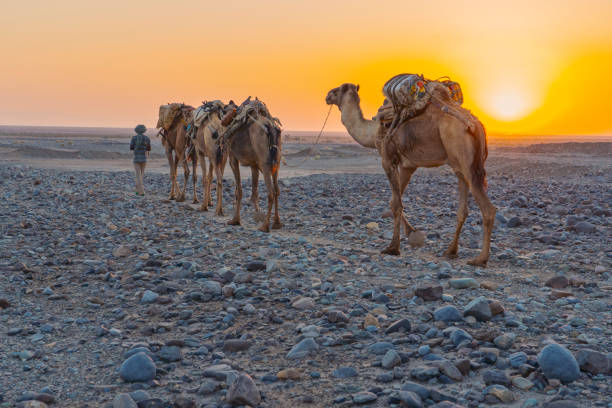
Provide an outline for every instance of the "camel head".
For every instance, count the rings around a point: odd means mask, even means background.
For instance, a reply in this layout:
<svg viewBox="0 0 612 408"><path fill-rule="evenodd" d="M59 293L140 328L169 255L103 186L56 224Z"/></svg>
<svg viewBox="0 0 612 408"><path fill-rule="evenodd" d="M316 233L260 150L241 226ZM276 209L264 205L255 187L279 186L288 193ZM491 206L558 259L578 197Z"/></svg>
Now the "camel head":
<svg viewBox="0 0 612 408"><path fill-rule="evenodd" d="M329 91L326 97L326 103L329 105L335 104L334 105L340 106L343 100L346 95L354 95L358 97L359 85L349 84L351 83L346 83L338 87L333 89Z"/></svg>

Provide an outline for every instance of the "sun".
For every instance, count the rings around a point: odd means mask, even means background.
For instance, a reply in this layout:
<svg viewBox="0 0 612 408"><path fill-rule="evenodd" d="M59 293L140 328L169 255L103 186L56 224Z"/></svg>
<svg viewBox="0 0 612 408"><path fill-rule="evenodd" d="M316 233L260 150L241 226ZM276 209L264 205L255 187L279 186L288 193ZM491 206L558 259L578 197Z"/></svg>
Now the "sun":
<svg viewBox="0 0 612 408"><path fill-rule="evenodd" d="M489 94L485 106L487 111L494 117L502 121L515 121L521 119L531 112L533 108L533 104L529 95L526 91L515 87L505 87L492 90Z"/></svg>

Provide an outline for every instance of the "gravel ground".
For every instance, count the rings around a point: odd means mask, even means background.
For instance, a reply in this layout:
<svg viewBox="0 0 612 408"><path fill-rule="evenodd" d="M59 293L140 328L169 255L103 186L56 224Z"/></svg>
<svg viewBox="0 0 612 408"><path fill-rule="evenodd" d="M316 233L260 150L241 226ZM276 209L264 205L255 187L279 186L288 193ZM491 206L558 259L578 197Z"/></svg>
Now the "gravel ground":
<svg viewBox="0 0 612 408"><path fill-rule="evenodd" d="M147 197L132 195L132 172L96 172L33 168L18 164L0 164L0 232L0 407L219 407L245 405L268 407L308 406L437 407L567 407L612 406L611 364L612 360L612 255L611 240L612 166L609 158L563 154L493 154L488 163L490 199L499 208L488 269L468 267L465 262L478 253L481 243L480 214L472 199L458 258L450 261L440 258L455 228L456 182L448 169L419 170L403 199L408 219L426 235L425 246L411 249L403 238L401 257L380 256L391 235L391 219L383 217L390 194L383 174L321 174L281 179L281 230L266 234L257 231L253 208L248 205L250 181L244 180L243 226L230 227L225 224L232 212L233 182L227 179L224 188L225 218L197 211L197 205L167 201L168 175L146 174Z"/></svg>

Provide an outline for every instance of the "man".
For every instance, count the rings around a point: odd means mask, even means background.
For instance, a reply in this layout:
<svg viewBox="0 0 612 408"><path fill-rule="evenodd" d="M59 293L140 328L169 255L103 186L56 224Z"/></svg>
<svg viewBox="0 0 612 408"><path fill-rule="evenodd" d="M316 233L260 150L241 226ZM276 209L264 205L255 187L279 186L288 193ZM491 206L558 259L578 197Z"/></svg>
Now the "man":
<svg viewBox="0 0 612 408"><path fill-rule="evenodd" d="M143 176L147 158L151 149L150 139L145 135L146 129L145 125L140 124L135 127L136 135L132 137L130 145L130 150L134 151L134 164L136 176L136 195L144 195Z"/></svg>

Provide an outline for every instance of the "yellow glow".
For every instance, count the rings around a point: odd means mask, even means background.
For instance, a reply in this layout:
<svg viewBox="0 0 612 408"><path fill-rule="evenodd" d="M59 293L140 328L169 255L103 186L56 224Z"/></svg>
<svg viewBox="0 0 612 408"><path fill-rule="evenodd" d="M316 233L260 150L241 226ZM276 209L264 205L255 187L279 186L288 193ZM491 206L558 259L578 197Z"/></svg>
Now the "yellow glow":
<svg viewBox="0 0 612 408"><path fill-rule="evenodd" d="M521 119L533 109L524 90L520 89L516 86L507 85L502 88L495 88L491 90L491 94L486 102L486 110L490 112L492 115L501 120L509 121Z"/></svg>

